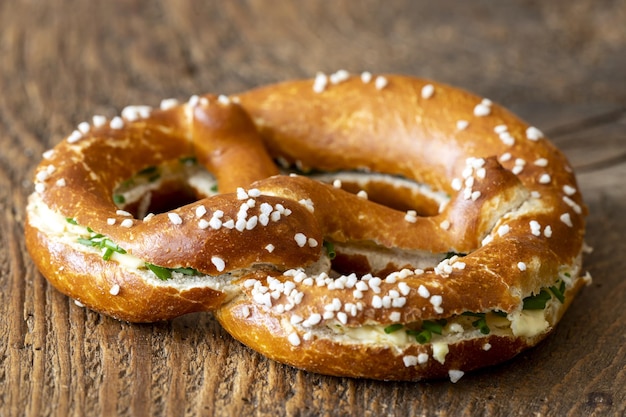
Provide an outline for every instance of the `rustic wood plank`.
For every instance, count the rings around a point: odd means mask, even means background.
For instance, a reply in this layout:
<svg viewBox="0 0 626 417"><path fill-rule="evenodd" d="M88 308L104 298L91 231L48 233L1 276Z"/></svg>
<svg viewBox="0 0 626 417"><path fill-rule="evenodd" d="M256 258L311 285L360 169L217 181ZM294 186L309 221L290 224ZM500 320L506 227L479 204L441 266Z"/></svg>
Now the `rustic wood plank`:
<svg viewBox="0 0 626 417"><path fill-rule="evenodd" d="M539 2L441 2L368 0L355 7L353 2L281 2L281 6L266 0L219 2L123 0L92 2L14 0L0 3L0 320L0 416L169 415L263 416L522 415L624 415L626 411L626 343L624 329L626 294L624 250L626 197L622 179L626 176L624 60L626 5L620 1L594 0ZM509 106L546 132L571 157L589 208L588 242L594 249L584 263L596 279L584 290L553 335L536 348L503 365L469 374L455 385L442 380L416 384L333 378L303 372L272 362L232 340L208 314L197 314L154 325L130 325L85 310L50 287L33 266L22 241L25 199L32 189L30 179L42 153L59 141L79 123L95 114L116 115L125 104L157 104L162 97L185 98L199 92L230 93L273 81L313 75L318 70L330 72L340 68L408 73L437 79L469 89Z"/></svg>

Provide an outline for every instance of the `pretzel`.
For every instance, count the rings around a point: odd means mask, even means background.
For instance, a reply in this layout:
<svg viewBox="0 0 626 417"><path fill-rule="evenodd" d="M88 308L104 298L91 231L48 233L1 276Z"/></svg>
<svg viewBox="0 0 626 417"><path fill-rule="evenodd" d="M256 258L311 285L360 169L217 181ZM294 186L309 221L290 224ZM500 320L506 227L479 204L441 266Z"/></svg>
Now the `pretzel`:
<svg viewBox="0 0 626 417"><path fill-rule="evenodd" d="M389 380L415 380L448 377L455 383L465 372L503 362L544 339L554 328L580 288L591 279L581 269L586 210L569 162L541 133L491 101L439 83L399 75L352 75L343 72L267 86L230 96L194 96L184 104L165 99L157 109L133 105L111 120L97 115L48 152L35 172L35 189L27 204L26 243L36 265L53 286L87 307L122 320L140 323L167 320L192 312L210 311L233 337L270 358L306 370L330 375Z"/></svg>

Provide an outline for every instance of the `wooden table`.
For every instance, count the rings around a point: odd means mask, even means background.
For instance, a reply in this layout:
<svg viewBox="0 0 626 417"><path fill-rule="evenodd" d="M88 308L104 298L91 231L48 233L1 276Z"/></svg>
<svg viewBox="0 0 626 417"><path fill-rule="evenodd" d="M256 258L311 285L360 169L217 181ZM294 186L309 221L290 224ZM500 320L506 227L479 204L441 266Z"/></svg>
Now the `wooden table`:
<svg viewBox="0 0 626 417"><path fill-rule="evenodd" d="M540 2L383 1L285 2L262 1L113 1L99 2L13 0L0 4L0 416L258 415L263 416L452 416L463 415L514 416L623 416L626 412L626 238L626 59L626 2L589 0ZM584 261L594 279L573 305L554 334L541 345L500 366L466 375L456 385L446 381L419 383L390 383L327 377L295 370L268 360L234 341L208 314L189 315L167 323L136 325L119 322L79 307L48 285L25 251L23 232L25 199L32 190L31 175L42 154L93 114L114 115L127 104L156 104L164 97L186 98L200 92L230 93L273 81L314 75L316 71L330 72L342 68L352 71L395 72L433 78L469 89L508 106L546 132L571 157L590 211L587 242L595 249Z"/></svg>

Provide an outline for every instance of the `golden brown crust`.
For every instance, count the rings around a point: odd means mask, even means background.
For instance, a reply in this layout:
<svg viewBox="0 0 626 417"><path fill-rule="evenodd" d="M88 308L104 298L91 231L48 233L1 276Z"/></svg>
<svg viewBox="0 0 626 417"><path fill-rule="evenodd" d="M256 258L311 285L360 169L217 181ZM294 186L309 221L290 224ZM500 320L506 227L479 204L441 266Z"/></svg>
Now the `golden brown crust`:
<svg viewBox="0 0 626 417"><path fill-rule="evenodd" d="M157 321L196 311L214 311L224 328L242 342L272 358L304 369L333 375L406 380L439 377L498 363L537 343L552 330L582 284L580 263L586 211L574 174L565 157L537 130L488 100L448 86L415 78L387 75L371 80L355 77L293 81L252 90L229 98L207 95L173 107L156 110L129 107L120 118L85 124L47 154L36 172L36 190L29 201L25 242L38 268L55 287L94 310L128 321ZM216 178L220 194L200 190L207 198L143 219L135 218L116 204L112 191L139 172L193 156ZM433 343L399 342L384 336L373 344L366 336L346 337L355 330L401 324L410 329L440 318L452 323ZM500 311L507 316L500 330L487 336L463 326L462 313L487 314ZM355 183L342 190L340 170L365 178L363 188L381 197L411 186L415 195L392 199L391 207L371 202ZM543 313L524 325L523 300L550 287L566 293L565 301L552 296ZM191 269L196 276L161 281L152 274L150 267ZM300 174L322 171L337 181L330 185L304 175L280 175L274 159ZM89 240L102 236L125 253L90 246ZM337 263L332 263L323 242L333 242L338 253ZM139 200L122 208L135 208L145 201ZM434 352L438 342L448 353ZM368 174L382 175L382 183Z"/></svg>

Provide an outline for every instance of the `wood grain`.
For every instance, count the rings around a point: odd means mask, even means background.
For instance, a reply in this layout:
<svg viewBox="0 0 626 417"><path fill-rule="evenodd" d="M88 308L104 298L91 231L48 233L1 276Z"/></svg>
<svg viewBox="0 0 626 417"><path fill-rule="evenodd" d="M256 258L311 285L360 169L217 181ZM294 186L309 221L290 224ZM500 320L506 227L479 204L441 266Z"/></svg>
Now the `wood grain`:
<svg viewBox="0 0 626 417"><path fill-rule="evenodd" d="M626 3L619 0L472 2L398 0L279 2L259 0L221 2L120 0L103 2L13 0L0 4L0 416L236 416L410 416L622 416L626 414L626 279L626 217L626 77L624 72L626 44ZM93 114L116 115L126 104L157 104L164 97L186 98L200 92L230 93L281 79L310 77L317 71L331 72L342 67L351 71L396 72L434 78L474 91L510 107L549 134L573 162L589 208L588 242L594 249L584 262L594 277L549 340L503 365L466 375L460 382L392 383L334 378L301 372L268 360L231 339L208 314L196 314L153 325L128 325L83 309L50 287L34 267L23 244L24 209L34 169L43 153Z"/></svg>

